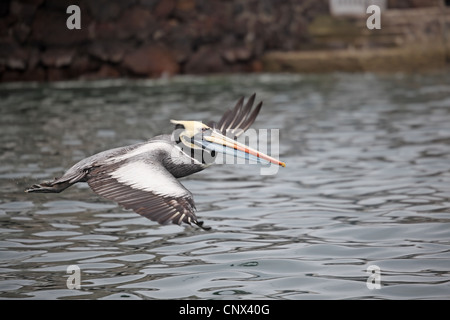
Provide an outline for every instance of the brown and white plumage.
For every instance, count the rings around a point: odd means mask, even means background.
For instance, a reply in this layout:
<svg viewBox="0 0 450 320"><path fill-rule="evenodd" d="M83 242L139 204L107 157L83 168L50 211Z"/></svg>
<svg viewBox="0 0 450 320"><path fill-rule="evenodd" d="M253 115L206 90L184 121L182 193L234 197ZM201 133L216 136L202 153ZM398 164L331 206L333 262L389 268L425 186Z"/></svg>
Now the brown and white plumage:
<svg viewBox="0 0 450 320"><path fill-rule="evenodd" d="M118 203L127 209L131 209L143 216L161 224L172 222L180 225L182 222L199 224L194 213L195 206L192 194L172 175L163 166L156 162L147 162L144 160L138 160L126 161L111 165L104 168L100 167L93 170L90 174L93 177L88 180L88 184L94 192Z"/></svg>
<svg viewBox="0 0 450 320"><path fill-rule="evenodd" d="M217 123L213 122L209 122L208 125L209 127L214 128L218 130L224 135L235 137L239 136L243 133L252 125L259 113L261 109L262 105L262 101L254 108L252 108L254 103L255 97L254 93L248 100L244 107L244 97L240 98L234 108L227 110L221 118Z"/></svg>
<svg viewBox="0 0 450 320"><path fill-rule="evenodd" d="M205 229L202 221L198 221L195 212L195 206L192 194L176 179L201 171L211 164L203 160L205 155L214 158L215 148L242 150L246 153L254 153L257 157L264 156L266 160L283 166L285 164L222 136L226 131L236 136L248 129L255 120L261 108L261 103L252 109L255 97L253 94L243 108L243 97L239 100L234 109L226 112L217 124L213 123L209 126L193 121L171 121L177 125L173 134L154 137L146 142L124 147L108 150L79 161L62 176L51 181L34 185L25 192L50 193L58 193L78 182L87 182L94 192L106 198L118 203L126 209L130 209L147 218L162 224L174 223L179 225L183 223L189 224L193 223ZM190 151L201 151L201 157L194 157ZM177 129L182 131L175 136Z"/></svg>

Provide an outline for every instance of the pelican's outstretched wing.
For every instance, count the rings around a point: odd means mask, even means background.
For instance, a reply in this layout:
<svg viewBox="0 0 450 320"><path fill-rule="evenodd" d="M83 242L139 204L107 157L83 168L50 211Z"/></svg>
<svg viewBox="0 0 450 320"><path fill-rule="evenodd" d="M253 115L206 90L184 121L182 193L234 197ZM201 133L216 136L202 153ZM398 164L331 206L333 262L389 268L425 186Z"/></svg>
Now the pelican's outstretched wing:
<svg viewBox="0 0 450 320"><path fill-rule="evenodd" d="M171 222L179 225L183 222L189 224L193 223L205 229L210 229L203 226L203 222L197 220L195 213L195 206L192 195L184 186L159 163L153 162L149 163L142 159L117 163L96 168L89 173L89 177L87 181L92 190L98 194L116 202L127 209L131 209L137 213L151 220L156 221L161 224L167 224Z"/></svg>
<svg viewBox="0 0 450 320"><path fill-rule="evenodd" d="M237 137L247 130L253 123L258 115L262 106L262 102L258 103L254 109L253 106L255 99L255 92L248 100L244 107L244 97L240 98L234 108L226 111L222 117L218 122L211 122L207 125L219 131L224 135L231 137Z"/></svg>

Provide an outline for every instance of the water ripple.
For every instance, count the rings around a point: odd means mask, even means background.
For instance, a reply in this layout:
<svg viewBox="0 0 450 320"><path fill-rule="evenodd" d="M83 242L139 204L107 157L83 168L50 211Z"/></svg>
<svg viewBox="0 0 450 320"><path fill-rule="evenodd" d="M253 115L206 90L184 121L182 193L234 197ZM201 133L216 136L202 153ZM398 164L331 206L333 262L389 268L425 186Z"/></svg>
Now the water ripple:
<svg viewBox="0 0 450 320"><path fill-rule="evenodd" d="M0 235L0 298L33 299L448 299L450 295L450 99L448 92L449 75L404 76L348 75L263 75L254 76L176 77L168 81L132 81L124 80L51 84L0 84L2 116L0 120ZM58 195L28 195L22 191L38 180L52 179L78 160L99 151L144 140L167 130L167 120L185 113L191 118L215 119L240 96L256 91L265 104L255 128L280 128L280 156L288 165L273 176L261 176L255 166L217 166L183 180L183 184L195 195L199 218L213 229L208 232L191 227L160 226L95 195L86 185L75 186ZM370 290L366 284L369 265L379 266L381 273L381 290ZM71 264L80 267L81 289L67 289Z"/></svg>

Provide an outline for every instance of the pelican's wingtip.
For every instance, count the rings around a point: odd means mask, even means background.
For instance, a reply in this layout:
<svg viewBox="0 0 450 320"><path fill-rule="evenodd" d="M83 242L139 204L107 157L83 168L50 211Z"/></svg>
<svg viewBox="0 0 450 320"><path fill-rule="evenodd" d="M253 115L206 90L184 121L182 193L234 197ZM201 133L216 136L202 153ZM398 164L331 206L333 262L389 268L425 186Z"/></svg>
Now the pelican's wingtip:
<svg viewBox="0 0 450 320"><path fill-rule="evenodd" d="M194 223L199 227L206 231L212 230L211 229L211 227L205 226L204 227L204 222L202 221L195 221Z"/></svg>

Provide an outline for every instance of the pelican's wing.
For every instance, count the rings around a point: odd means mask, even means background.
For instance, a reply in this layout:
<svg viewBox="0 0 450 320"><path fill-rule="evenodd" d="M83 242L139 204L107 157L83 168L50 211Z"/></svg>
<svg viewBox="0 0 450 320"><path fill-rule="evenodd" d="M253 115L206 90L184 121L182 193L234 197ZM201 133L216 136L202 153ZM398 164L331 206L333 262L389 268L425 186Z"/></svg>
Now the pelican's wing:
<svg viewBox="0 0 450 320"><path fill-rule="evenodd" d="M119 163L103 166L93 169L89 174L88 184L94 192L118 203L126 209L131 209L137 213L151 220L156 221L161 224L167 224L171 222L179 225L183 222L188 224L193 223L205 229L207 228L202 226L203 222L197 220L195 213L195 206L192 195L183 185L160 164L156 163L149 163L143 160L136 160L130 161L126 160Z"/></svg>
<svg viewBox="0 0 450 320"><path fill-rule="evenodd" d="M224 135L231 137L237 137L247 130L253 123L258 115L262 106L262 102L258 103L254 109L253 106L255 99L255 94L253 94L248 100L244 106L244 97L240 98L234 108L226 111L222 117L218 122L213 122L207 123L210 127L220 131Z"/></svg>

